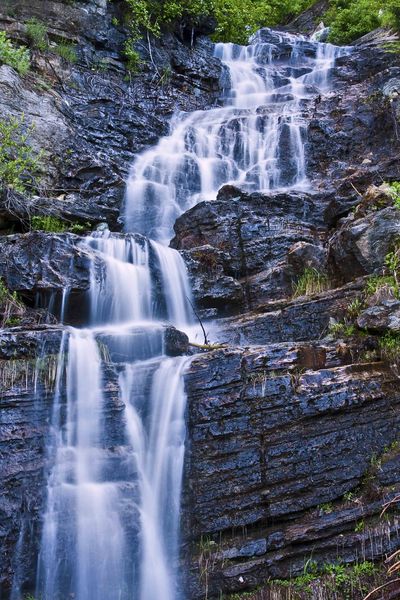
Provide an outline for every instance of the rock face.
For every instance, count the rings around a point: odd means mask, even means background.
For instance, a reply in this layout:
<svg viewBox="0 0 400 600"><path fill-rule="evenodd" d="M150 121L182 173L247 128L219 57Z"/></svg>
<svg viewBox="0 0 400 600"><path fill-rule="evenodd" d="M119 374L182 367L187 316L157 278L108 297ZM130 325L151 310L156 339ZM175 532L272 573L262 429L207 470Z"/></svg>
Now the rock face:
<svg viewBox="0 0 400 600"><path fill-rule="evenodd" d="M46 196L34 202L33 213L57 213L71 220L95 222L106 221L115 229L119 228L118 217L125 190L124 180L136 153L155 143L168 129L169 118L175 109L192 110L214 104L219 94L220 62L213 58L208 39L200 39L192 50L170 33L159 40L152 40L152 65L148 49L141 49L145 66L139 76L129 74L121 54L126 32L122 26L113 24L123 20L123 2L97 3L89 1L76 3L48 2L45 8L40 0L19 3L12 9L6 5L0 9L0 25L12 35L26 41L25 22L34 16L49 25L50 52L43 55L33 51L35 76L22 80L14 70L4 65L0 67L0 111L4 116L24 113L26 126L33 124L32 142L46 152L45 169L42 185ZM56 44L62 42L76 44L77 63L71 64L60 58L56 51ZM11 214L8 222L15 222L15 215ZM0 208L5 221L7 211ZM24 205L20 209L25 217Z"/></svg>
<svg viewBox="0 0 400 600"><path fill-rule="evenodd" d="M400 461L397 441L400 433L400 393L396 361L381 360L381 335L399 334L399 292L391 288L368 299L364 288L369 276L388 276L384 257L398 245L400 213L389 197L371 192L371 186L400 179L399 142L396 135L397 98L392 94L400 73L400 58L378 47L360 45L353 54L339 58L334 74L334 92L303 108L308 123L307 164L313 191L251 193L226 185L213 202L198 204L178 219L172 244L186 261L200 318L219 317L217 338L225 348L195 355L186 377L189 435L182 509L182 560L190 600L252 589L271 578L285 578L302 573L311 555L318 563L377 559L397 547L398 515L390 511L387 522L379 520L382 504L400 492ZM121 51L127 34L122 24L123 3L102 0L73 2L25 0L0 9L0 24L14 39L26 41L26 21L33 16L49 23L50 52L32 51L33 71L23 79L7 65L0 66L0 114L25 116L27 126L34 123L33 144L45 150L42 184L36 197L3 192L0 205L0 276L9 290L18 292L33 312L53 301L53 318L59 315L64 292L69 291L71 309L64 319L73 325L85 320L93 254L74 233L28 232L31 215L56 215L70 225L76 222L88 230L102 221L119 232L126 177L134 156L167 132L169 118L176 106L186 111L217 105L224 71L203 34L209 31L213 23L200 23L194 48L188 42L187 22L161 37L140 48L144 62L140 76L128 73ZM26 590L31 592L49 464L45 449L53 403L57 357L64 329L59 323L37 323L29 327L24 323L0 331L0 443L2 496L0 503L0 597L7 597L13 578L24 572ZM121 411L116 393L119 357L115 358L116 368L106 368L105 391L116 430L115 440L108 440L110 452L116 451ZM174 356L190 351L188 336L166 325L162 334L167 354ZM57 42L76 43L77 63L69 64L56 53ZM297 286L305 272L319 275L324 285L303 293ZM321 2L293 27L307 31L326 3ZM276 58L288 56L288 44L275 48ZM101 340L105 351L114 352L105 333ZM279 39L273 32L263 32L264 37Z"/></svg>
<svg viewBox="0 0 400 600"><path fill-rule="evenodd" d="M171 242L172 247L183 251L192 279L195 298L201 308L216 308L219 313L254 308L270 299L281 298L291 294L293 283L306 267L313 264L323 271L326 261L322 244L326 230L324 213L330 201L330 196L295 193L247 194L229 185L221 189L217 200L213 202L201 202L181 216L175 224L176 237ZM299 248L308 248L308 253L304 252ZM291 264L287 263L291 255Z"/></svg>
<svg viewBox="0 0 400 600"><path fill-rule="evenodd" d="M377 489L372 499L363 482L371 467L371 455L380 456L400 434L400 397L398 379L390 369L382 364L347 364L334 344L309 342L305 344L282 344L216 352L210 357L195 359L187 376L187 387L190 400L190 445L187 507L191 536L194 541L205 535L216 542L208 574L209 595L216 596L221 590L234 592L258 584L266 576L279 579L304 572L304 556L311 554L320 565L337 560L338 554L345 563L351 561L355 552L360 552L364 560L397 547L396 533L397 519L391 520L385 526L396 535L391 540L372 526L356 534L354 530L358 522L380 509L383 500L399 489L399 468L385 463L370 476ZM343 501L343 495L359 486L362 499L358 505ZM192 594L201 597L198 580L192 577ZM202 572L200 556L191 569ZM334 502L326 511L319 506ZM363 547L368 538L372 543Z"/></svg>

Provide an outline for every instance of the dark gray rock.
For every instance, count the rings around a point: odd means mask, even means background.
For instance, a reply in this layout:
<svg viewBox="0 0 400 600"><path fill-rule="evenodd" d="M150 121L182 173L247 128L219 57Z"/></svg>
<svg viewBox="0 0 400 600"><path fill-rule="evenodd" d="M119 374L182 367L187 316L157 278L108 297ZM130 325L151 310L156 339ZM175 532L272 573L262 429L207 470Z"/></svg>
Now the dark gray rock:
<svg viewBox="0 0 400 600"><path fill-rule="evenodd" d="M361 313L357 319L357 323L360 328L367 329L374 332L383 333L389 331L395 333L400 333L400 301L396 300L385 300L380 303L369 307Z"/></svg>
<svg viewBox="0 0 400 600"><path fill-rule="evenodd" d="M323 194L312 195L295 192L288 193L248 194L232 186L223 186L216 201L200 203L182 215L175 224L175 236L170 245L182 251L192 280L196 301L201 308L217 308L220 315L237 312L241 308L253 308L271 299L286 297L292 293L293 280L309 263L310 248L314 248L314 263L319 253L318 265L323 268L325 260L320 241L325 234L324 213L332 198ZM297 249L298 255L296 266L290 262L288 257L295 243L304 245L309 251Z"/></svg>
<svg viewBox="0 0 400 600"><path fill-rule="evenodd" d="M344 493L357 487L369 471L373 453L380 456L400 432L400 395L396 376L382 363L343 366L340 351L331 346L315 343L287 344L217 351L208 356L195 358L186 377L188 394L190 445L187 461L186 511L190 514L190 537L195 540L207 534L217 541L216 547L210 547L210 568L208 584L215 595L219 586L232 592L243 589L239 577L243 578L246 588L259 584L268 577L289 577L291 573L301 572L307 552L312 549L317 562L335 561L337 554L336 540L341 537L341 554L345 561L350 560L355 547L361 548L368 535L381 540L375 548L376 555L388 548L396 547L395 541L386 545L378 529L354 535L355 523L380 512L385 490L377 491L375 502L364 498L358 507L343 509L341 503ZM327 514L320 510L318 517L308 512L322 504L338 501L338 508ZM204 580L193 577L191 593L200 598ZM394 464L381 479L390 482L396 478ZM247 531L244 539L238 529ZM223 558L229 558L229 565L224 565ZM371 558L367 550L363 557Z"/></svg>
<svg viewBox="0 0 400 600"><path fill-rule="evenodd" d="M330 259L333 263L335 272L341 275L345 281L350 281L356 277L362 275L374 273L380 274L384 266L385 256L391 251L400 234L400 213L398 209L389 207L377 212L372 213L361 219L349 217L333 236L330 241Z"/></svg>

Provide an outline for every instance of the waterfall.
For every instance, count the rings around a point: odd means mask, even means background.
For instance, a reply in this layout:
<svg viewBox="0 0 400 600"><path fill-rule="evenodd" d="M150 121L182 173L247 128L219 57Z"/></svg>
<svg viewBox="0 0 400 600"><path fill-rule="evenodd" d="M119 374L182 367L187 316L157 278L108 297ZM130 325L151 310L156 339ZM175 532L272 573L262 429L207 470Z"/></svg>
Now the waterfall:
<svg viewBox="0 0 400 600"><path fill-rule="evenodd" d="M176 600L180 597L176 572L179 541L179 514L185 440L185 397L183 374L190 359L165 357L163 325L166 321L184 330L191 322L190 289L185 265L179 253L167 247L176 218L200 200L213 200L222 184L231 183L252 191L308 187L305 148L307 133L307 111L319 94L329 90L329 73L340 50L328 44L318 44L302 37L261 30L246 48L232 44L216 44L214 53L224 64L230 79L218 106L208 110L173 115L170 134L136 158L127 185L125 208L125 234L98 231L80 242L91 255L90 315L84 328L66 327L61 347L47 457L52 464L47 483L47 499L38 564L36 596L42 600ZM66 314L69 287L62 298L62 315Z"/></svg>
<svg viewBox="0 0 400 600"><path fill-rule="evenodd" d="M214 200L221 186L228 183L252 191L268 191L276 189L307 189L309 185L306 169L305 146L307 135L307 109L321 93L327 92L329 74L338 56L348 50L328 44L313 42L302 36L259 30L247 48L226 42L215 45L215 55L221 59L229 75L229 83L221 100L222 105L210 110L176 114L171 121L170 134L162 138L156 146L139 155L132 167L127 186L125 209L126 231L133 230L165 242L172 238L175 219L199 201Z"/></svg>
<svg viewBox="0 0 400 600"><path fill-rule="evenodd" d="M81 242L92 253L89 326L81 329L69 327L65 333L58 367L57 390L53 407L52 436L48 445L49 456L54 465L49 476L38 570L36 595L43 600L71 597L81 600L173 600L177 598L174 562L169 559L177 554L179 511L185 435L185 400L183 373L188 361L187 357L169 358L164 356L164 320L186 326L190 321L190 295L185 266L179 253L140 236L115 234L106 231L96 233Z"/></svg>

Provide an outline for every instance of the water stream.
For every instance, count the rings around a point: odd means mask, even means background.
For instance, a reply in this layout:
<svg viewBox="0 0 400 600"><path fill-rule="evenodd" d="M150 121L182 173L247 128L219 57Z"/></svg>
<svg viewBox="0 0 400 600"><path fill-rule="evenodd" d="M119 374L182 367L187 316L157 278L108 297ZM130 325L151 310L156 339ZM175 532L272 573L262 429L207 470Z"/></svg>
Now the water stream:
<svg viewBox="0 0 400 600"><path fill-rule="evenodd" d="M167 247L177 217L200 200L213 200L222 184L229 183L253 190L308 188L305 148L307 133L307 110L318 95L328 90L328 75L340 50L329 45L312 42L302 37L261 31L248 47L217 43L214 54L223 61L229 80L218 107L207 110L173 115L170 134L135 160L127 186L125 213L126 235L99 231L81 242L92 254L89 322L82 328L67 328L62 342L48 451L53 466L49 475L38 568L36 597L45 600L176 600L182 596L177 587L176 562L178 553L179 513L185 441L185 397L183 374L189 359L165 357L164 322L185 329L191 324L190 290L185 265L177 252ZM68 292L63 296L63 309L68 302ZM13 599L19 598L15 587Z"/></svg>

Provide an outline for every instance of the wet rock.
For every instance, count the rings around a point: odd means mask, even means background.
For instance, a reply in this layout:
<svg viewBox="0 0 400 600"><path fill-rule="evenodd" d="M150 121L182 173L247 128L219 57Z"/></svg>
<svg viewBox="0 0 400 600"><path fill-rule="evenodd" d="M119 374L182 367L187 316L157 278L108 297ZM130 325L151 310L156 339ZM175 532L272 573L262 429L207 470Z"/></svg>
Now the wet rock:
<svg viewBox="0 0 400 600"><path fill-rule="evenodd" d="M326 271L327 267L327 252L324 246L312 244L305 242L298 242L289 249L287 260L289 264L292 268L294 273L298 275L302 274L306 268L314 269L322 273Z"/></svg>
<svg viewBox="0 0 400 600"><path fill-rule="evenodd" d="M189 349L189 338L185 333L178 330L175 327L169 326L165 328L164 334L165 352L169 356L177 356L187 354Z"/></svg>
<svg viewBox="0 0 400 600"><path fill-rule="evenodd" d="M195 298L201 308L217 308L221 315L234 312L241 308L255 307L270 299L285 297L292 294L292 283L295 273L287 258L295 242L317 248L324 235L324 212L331 196L302 194L298 192L261 194L257 193L248 194L233 186L223 186L216 201L200 203L182 215L175 224L175 236L170 245L182 251L188 266L195 292ZM307 261L304 250L304 265L300 268L305 269ZM323 253L321 248L321 262ZM298 263L302 260L299 256Z"/></svg>
<svg viewBox="0 0 400 600"><path fill-rule="evenodd" d="M323 338L328 331L331 317L341 322L347 313L347 307L356 294L364 288L364 281L360 280L341 288L332 290L310 297L299 298L293 301L285 300L267 303L253 312L248 312L238 316L219 320L218 339L232 345L248 346L252 344L257 344L261 345L279 342L300 341Z"/></svg>
<svg viewBox="0 0 400 600"><path fill-rule="evenodd" d="M345 281L349 281L361 275L381 272L384 265L385 257L392 249L400 234L400 210L389 207L360 219L349 218L332 237L330 243L330 259L334 265L335 271L342 276Z"/></svg>
<svg viewBox="0 0 400 600"><path fill-rule="evenodd" d="M380 333L389 332L400 333L400 301L394 299L392 300L385 300L378 304L369 307L361 313L357 319L357 325L361 328Z"/></svg>
<svg viewBox="0 0 400 600"><path fill-rule="evenodd" d="M383 363L342 365L342 357L332 346L315 342L306 344L284 344L218 351L208 356L195 358L186 377L191 445L189 451L186 508L190 515L190 534L195 540L206 533L219 543L211 551L214 561L207 580L214 591L220 585L232 592L242 589L239 576L252 588L269 577L289 577L293 570L301 572L307 552L312 548L318 562L335 562L337 555L336 540L341 539L341 554L350 560L355 548L362 546L367 534L354 535L356 521L379 514L383 500L376 497L375 502L329 514L311 515L309 511L324 503L341 501L345 492L358 486L370 468L371 454L380 455L392 440L400 433L400 395L396 378ZM378 530L370 533L378 542L374 551L378 554L388 548ZM202 582L201 577L192 585L193 597L201 597ZM223 564L223 556L230 556L229 567ZM239 529L246 528L245 540L239 533ZM396 472L394 467L387 479L394 478ZM314 360L304 359L310 356L313 348Z"/></svg>
<svg viewBox="0 0 400 600"><path fill-rule="evenodd" d="M0 276L11 291L17 291L28 296L43 291L62 291L68 287L72 290L83 292L88 290L90 286L90 267L93 257L88 248L82 247L80 237L73 234L58 234L46 233L37 231L22 235L0 236Z"/></svg>

